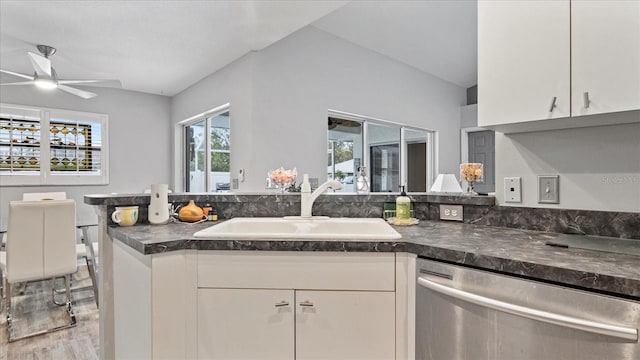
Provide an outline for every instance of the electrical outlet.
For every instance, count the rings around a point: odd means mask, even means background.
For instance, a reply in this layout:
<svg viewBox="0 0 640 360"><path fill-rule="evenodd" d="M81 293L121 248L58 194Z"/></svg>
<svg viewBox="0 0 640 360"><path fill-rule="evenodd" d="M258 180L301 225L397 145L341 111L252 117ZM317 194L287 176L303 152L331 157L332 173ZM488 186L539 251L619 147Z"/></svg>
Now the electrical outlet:
<svg viewBox="0 0 640 360"><path fill-rule="evenodd" d="M538 176L538 203L544 203L559 204L559 176L555 175L551 175L547 176Z"/></svg>
<svg viewBox="0 0 640 360"><path fill-rule="evenodd" d="M239 187L239 179L237 178L233 178L232 181L232 189L238 189Z"/></svg>
<svg viewBox="0 0 640 360"><path fill-rule="evenodd" d="M463 221L463 205L450 205L440 204L440 220L448 220Z"/></svg>
<svg viewBox="0 0 640 360"><path fill-rule="evenodd" d="M505 202L514 203L522 203L521 184L521 177L504 177L504 196Z"/></svg>

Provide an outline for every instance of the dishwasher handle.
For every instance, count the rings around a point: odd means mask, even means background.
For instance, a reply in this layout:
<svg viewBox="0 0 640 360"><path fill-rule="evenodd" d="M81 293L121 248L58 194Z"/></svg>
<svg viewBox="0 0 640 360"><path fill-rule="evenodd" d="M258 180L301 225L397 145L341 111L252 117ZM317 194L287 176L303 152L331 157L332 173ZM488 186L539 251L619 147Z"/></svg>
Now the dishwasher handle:
<svg viewBox="0 0 640 360"><path fill-rule="evenodd" d="M417 283L426 288L445 295L464 301L503 312L535 320L592 333L610 336L631 341L638 342L638 329L621 326L607 324L549 312L510 303L468 292L434 282L424 277L417 277Z"/></svg>

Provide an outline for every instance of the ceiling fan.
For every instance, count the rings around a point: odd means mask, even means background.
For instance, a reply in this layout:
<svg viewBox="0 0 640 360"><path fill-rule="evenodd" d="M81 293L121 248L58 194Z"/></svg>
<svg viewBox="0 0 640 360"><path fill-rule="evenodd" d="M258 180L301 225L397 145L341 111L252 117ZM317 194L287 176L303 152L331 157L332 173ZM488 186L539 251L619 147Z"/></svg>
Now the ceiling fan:
<svg viewBox="0 0 640 360"><path fill-rule="evenodd" d="M31 52L27 52L34 70L34 75L24 74L0 69L0 72L29 80L20 82L2 83L0 86L21 85L34 85L43 89L58 89L85 99L89 99L97 96L97 94L83 90L68 86L72 84L84 86L121 87L120 80L67 80L59 79L55 70L52 66L49 57L56 53L56 49L50 46L44 45L37 45L37 49L42 55L36 54Z"/></svg>

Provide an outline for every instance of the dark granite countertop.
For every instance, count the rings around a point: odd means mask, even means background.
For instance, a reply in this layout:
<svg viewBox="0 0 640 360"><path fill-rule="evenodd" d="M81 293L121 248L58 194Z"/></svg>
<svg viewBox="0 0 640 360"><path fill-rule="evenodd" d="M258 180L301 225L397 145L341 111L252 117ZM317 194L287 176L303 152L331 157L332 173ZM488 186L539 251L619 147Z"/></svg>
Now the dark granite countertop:
<svg viewBox="0 0 640 360"><path fill-rule="evenodd" d="M402 236L402 240L377 242L332 240L328 241L256 240L216 240L198 239L192 236L197 231L213 225L213 223L154 225L139 225L131 227L109 226L108 234L143 254L151 254L184 249L209 250L320 251L409 252L422 257L551 282L640 300L640 256L547 246L544 242L562 237L580 236L448 222L422 221L418 226L395 227Z"/></svg>

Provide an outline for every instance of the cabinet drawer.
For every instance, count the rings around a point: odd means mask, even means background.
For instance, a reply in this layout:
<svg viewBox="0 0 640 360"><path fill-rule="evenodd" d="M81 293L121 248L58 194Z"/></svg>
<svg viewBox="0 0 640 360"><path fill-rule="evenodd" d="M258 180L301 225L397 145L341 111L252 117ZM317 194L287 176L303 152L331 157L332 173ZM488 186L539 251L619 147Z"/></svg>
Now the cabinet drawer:
<svg viewBox="0 0 640 360"><path fill-rule="evenodd" d="M395 253L389 253L299 252L212 251L198 251L198 287L235 288L250 288L354 290L395 291Z"/></svg>

